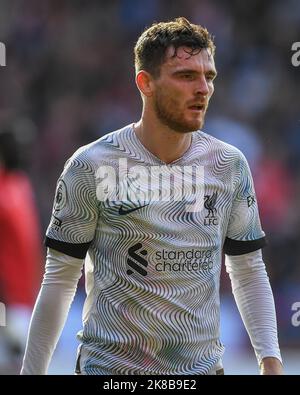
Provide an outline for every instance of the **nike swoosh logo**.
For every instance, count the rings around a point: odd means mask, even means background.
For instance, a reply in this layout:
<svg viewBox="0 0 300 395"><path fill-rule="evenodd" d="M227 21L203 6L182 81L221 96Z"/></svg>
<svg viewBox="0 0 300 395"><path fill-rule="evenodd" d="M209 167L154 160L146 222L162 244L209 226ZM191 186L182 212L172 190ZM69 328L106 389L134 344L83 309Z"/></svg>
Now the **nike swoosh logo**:
<svg viewBox="0 0 300 395"><path fill-rule="evenodd" d="M125 215L140 209L149 205L149 203L142 206L139 206L131 209L125 210L124 210L122 206L119 209L119 215Z"/></svg>

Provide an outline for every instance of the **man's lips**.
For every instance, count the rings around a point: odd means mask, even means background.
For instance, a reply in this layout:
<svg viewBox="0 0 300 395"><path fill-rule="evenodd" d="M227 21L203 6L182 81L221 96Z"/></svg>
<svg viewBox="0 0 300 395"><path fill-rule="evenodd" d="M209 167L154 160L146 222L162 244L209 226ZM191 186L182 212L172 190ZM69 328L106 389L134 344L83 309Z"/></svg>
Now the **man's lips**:
<svg viewBox="0 0 300 395"><path fill-rule="evenodd" d="M188 108L194 111L204 111L206 107L206 105L204 104L202 104L198 103L200 104L195 104L188 106Z"/></svg>

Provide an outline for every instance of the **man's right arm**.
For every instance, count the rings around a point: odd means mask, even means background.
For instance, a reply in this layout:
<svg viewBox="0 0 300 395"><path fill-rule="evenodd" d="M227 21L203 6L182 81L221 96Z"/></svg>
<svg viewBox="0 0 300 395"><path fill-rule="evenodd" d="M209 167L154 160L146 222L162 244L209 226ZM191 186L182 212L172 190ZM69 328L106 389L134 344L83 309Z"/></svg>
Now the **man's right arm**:
<svg viewBox="0 0 300 395"><path fill-rule="evenodd" d="M40 292L37 299L32 316L21 374L26 375L41 375L46 374L54 351L66 321L71 304L74 298L83 265L84 260L72 257L65 254L49 248L46 261L46 269Z"/></svg>
<svg viewBox="0 0 300 395"><path fill-rule="evenodd" d="M45 240L48 251L46 266L46 271L40 292L33 312L22 370L21 374L46 374L51 358L67 318L68 312L76 291L77 284L80 277L84 260L90 244L94 237L99 214L96 190L95 172L97 168L90 156L88 148L84 147L78 149L66 163L57 184L51 221L47 230Z"/></svg>

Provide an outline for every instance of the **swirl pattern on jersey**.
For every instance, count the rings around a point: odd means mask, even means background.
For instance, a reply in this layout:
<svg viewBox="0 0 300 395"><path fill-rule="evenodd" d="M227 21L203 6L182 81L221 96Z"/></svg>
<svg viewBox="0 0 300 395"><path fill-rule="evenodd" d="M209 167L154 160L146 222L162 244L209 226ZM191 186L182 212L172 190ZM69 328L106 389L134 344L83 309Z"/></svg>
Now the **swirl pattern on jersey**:
<svg viewBox="0 0 300 395"><path fill-rule="evenodd" d="M68 162L60 179L65 183L67 196L61 209L53 212L54 218L47 231L47 237L67 244L90 243L86 260L86 277L87 295L83 316L84 326L79 338L82 343L80 364L83 374L207 374L218 363L225 349L219 339L219 286L222 248L225 238L246 242L262 238L264 234L261 228L251 174L245 158L237 149L202 132L194 132L191 146L181 158L170 164L166 165L144 148L130 125L100 139L77 151ZM121 179L118 188L122 189L125 183L129 189L135 189L137 180L119 172L118 165L120 158L125 159L129 170L135 166L144 166L149 172L153 166L164 168L166 178L174 165L178 174L184 166L204 166L204 194L207 204L199 212L189 212L185 209L190 202L188 194L183 196L181 200L154 200L152 196L159 191L166 198L167 177L162 183L158 178L151 181L151 195L146 189L141 191L136 201L130 198L99 201L97 197L98 166L110 166ZM172 189L179 193L180 182ZM64 189L60 187L58 201L62 201L61 193Z"/></svg>

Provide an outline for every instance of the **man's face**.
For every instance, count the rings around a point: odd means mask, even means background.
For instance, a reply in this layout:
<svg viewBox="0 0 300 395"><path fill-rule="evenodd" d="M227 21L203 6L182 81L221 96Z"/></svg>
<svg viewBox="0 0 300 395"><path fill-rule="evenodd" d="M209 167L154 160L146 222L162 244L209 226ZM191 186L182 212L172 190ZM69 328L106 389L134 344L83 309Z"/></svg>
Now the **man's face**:
<svg viewBox="0 0 300 395"><path fill-rule="evenodd" d="M154 87L153 96L153 101L154 109L158 118L163 124L176 131L181 133L185 133L197 130L202 128L208 104L214 90L214 85L213 81L216 76L216 71L213 57L207 49L202 49L198 54L190 55L190 48L181 47L177 49L177 54L174 58L174 47L167 50L165 62L161 65L159 77L153 80Z"/></svg>

